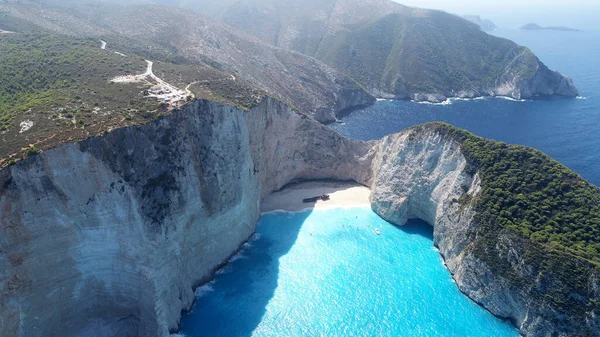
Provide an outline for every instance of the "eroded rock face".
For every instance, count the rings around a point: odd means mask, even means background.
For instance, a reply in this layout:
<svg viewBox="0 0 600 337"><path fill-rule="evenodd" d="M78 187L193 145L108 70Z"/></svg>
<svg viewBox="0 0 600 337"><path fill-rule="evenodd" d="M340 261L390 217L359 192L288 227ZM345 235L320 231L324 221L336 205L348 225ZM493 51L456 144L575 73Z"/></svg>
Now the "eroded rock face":
<svg viewBox="0 0 600 337"><path fill-rule="evenodd" d="M443 102L449 98L457 97L458 98L494 97L496 96L507 97L519 100L540 97L560 96L563 97L575 97L579 95L578 91L570 77L566 77L555 71L551 71L542 63L538 61L537 68L534 74L529 78L525 78L520 74L514 74L509 72L500 78L498 84L492 87L482 86L469 90L451 91L441 94L412 94L408 99L404 93L393 95L382 95L376 92L377 95L384 97L389 97L402 100L409 99L418 102L424 102L439 103Z"/></svg>
<svg viewBox="0 0 600 337"><path fill-rule="evenodd" d="M404 225L408 219L418 218L426 221L434 227L434 241L461 291L497 316L508 319L518 327L524 336L591 336L600 333L600 320L593 310L587 312L585 318L579 313L575 313L578 308L557 309L542 299L545 287L571 287L550 272L539 270L539 266L527 262L528 249L534 249L521 238L502 234L489 247L477 237L478 222L475 217L476 198L482 191L480 176L469 167L461 150L461 144L452 138L441 134L432 128L423 127L418 132L411 128L399 134L388 136L375 145L376 156L373 161L373 179L371 199L373 210L385 219L397 225ZM494 252L495 258L506 262L515 278L521 280L536 280L530 283L516 282L505 278L498 268L487 264L481 254L481 249ZM572 296L595 301L599 296L598 290L600 285L597 275L591 273L585 289L595 289L585 294L571 288ZM569 261L577 272L590 268L583 263Z"/></svg>
<svg viewBox="0 0 600 337"><path fill-rule="evenodd" d="M93 138L77 144L64 145L1 171L0 220L0 337L24 336L163 336L177 327L182 309L189 308L193 300L193 286L208 280L215 269L233 253L252 234L259 215L260 199L294 179L314 179L331 178L369 183L370 144L351 142L306 117L292 112L285 104L267 98L258 108L245 112L217 103L199 101L170 116L143 126L120 129L103 137Z"/></svg>
<svg viewBox="0 0 600 337"><path fill-rule="evenodd" d="M448 139L434 131L418 133L408 129L403 133L386 137L377 145L377 154L373 162L374 178L371 198L373 210L388 221L398 225L403 225L410 219L421 219L434 226L434 243L439 249L445 260L447 266L457 282L460 290L498 316L512 319L516 323L522 323L525 304L506 287L506 282L492 273L487 266L474 255L471 247L474 240L472 232L477 225L473 220L474 213L471 200L481 192L481 183L477 174L473 175L468 173L466 160L462 153L458 142Z"/></svg>
<svg viewBox="0 0 600 337"><path fill-rule="evenodd" d="M434 242L441 252L461 291L496 315L510 319L528 336L572 335L582 324L598 330L599 320L595 315L584 322L566 321L565 326L559 326L547 320L562 315L552 309L532 304L532 284L516 288L477 256L474 199L482 190L478 174L469 168L458 141L431 128L410 129L375 142L357 142L348 140L306 116L297 114L275 99L265 99L258 107L247 112L213 102L198 101L171 115L146 125L120 129L105 136L58 147L0 171L0 337L73 336L163 336L178 326L181 310L191 307L194 287L209 280L214 272L254 231L261 199L296 179L324 179L351 180L372 188L371 200L374 210L388 221L402 226L410 218L421 218L434 226ZM501 237L495 243L501 256L518 275L537 275L538 271L524 263L524 247L512 237ZM600 289L596 276L589 280L589 288ZM539 278L540 285L552 281L551 275Z"/></svg>

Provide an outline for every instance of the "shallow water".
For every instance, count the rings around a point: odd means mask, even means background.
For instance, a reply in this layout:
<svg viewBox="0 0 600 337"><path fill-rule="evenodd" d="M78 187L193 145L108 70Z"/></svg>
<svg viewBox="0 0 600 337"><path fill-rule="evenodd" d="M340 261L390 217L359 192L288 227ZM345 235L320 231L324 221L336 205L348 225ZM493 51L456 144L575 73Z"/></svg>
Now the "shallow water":
<svg viewBox="0 0 600 337"><path fill-rule="evenodd" d="M368 208L352 208L296 213L277 213L264 215L259 222L256 236L211 283L197 291L197 301L193 310L182 318L181 335L190 337L209 336L444 336L487 336L519 336L513 327L490 314L459 292L432 241L431 227L420 221L411 221L406 227L398 228L384 221ZM380 235L375 234L375 228L380 230Z"/></svg>
<svg viewBox="0 0 600 337"><path fill-rule="evenodd" d="M371 107L355 112L343 119L344 124L331 126L346 137L364 140L378 139L414 125L435 121L443 121L468 130L480 136L506 142L534 147L543 151L575 171L594 184L600 185L600 85L600 32L521 31L517 30L499 30L493 34L508 38L533 50L540 59L551 69L557 69L562 73L572 77L582 97L573 99L558 98L523 102L498 98L469 101L453 101L443 105L421 104L406 102L382 101Z"/></svg>

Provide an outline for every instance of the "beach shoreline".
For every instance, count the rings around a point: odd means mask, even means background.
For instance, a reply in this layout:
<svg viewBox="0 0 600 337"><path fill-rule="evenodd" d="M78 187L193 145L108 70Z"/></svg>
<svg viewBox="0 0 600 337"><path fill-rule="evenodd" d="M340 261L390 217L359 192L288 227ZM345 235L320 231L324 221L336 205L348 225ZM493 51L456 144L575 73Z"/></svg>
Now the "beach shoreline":
<svg viewBox="0 0 600 337"><path fill-rule="evenodd" d="M372 190L357 183L345 182L312 181L289 185L265 198L261 204L261 214L281 212L297 212L341 208L370 207L369 197ZM314 203L304 203L303 199L324 195L325 194L329 195L330 199L326 201L320 200Z"/></svg>

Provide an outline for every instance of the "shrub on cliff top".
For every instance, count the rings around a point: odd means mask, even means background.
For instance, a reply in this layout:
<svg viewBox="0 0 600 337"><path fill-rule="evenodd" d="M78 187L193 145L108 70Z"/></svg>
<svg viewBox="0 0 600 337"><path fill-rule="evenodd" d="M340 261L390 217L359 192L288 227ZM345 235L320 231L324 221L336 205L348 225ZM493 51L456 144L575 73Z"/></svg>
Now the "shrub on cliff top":
<svg viewBox="0 0 600 337"><path fill-rule="evenodd" d="M475 254L495 272L505 277L516 289L530 288L536 298L555 310L569 314L561 318L587 317L589 313L600 310L600 304L597 300L598 295L590 283L600 272L600 190L566 167L538 150L518 145L511 145L478 137L466 131L444 123L429 123L412 129L434 131L459 142L468 166L467 171L472 174L478 172L481 179L482 192L472 201L476 212L475 220L477 225L473 233ZM511 249L519 249L525 268L530 268L528 272L516 270L508 257ZM501 243L507 238L514 244L507 248ZM582 328L581 336L588 334L587 328Z"/></svg>
<svg viewBox="0 0 600 337"><path fill-rule="evenodd" d="M589 183L563 165L538 150L518 145L511 145L478 137L468 132L444 123L429 123L417 128L427 127L458 140L471 172L479 172L482 182L483 190L477 201L478 220L492 229L507 229L535 242L543 244L554 250L560 250L600 265L600 189Z"/></svg>

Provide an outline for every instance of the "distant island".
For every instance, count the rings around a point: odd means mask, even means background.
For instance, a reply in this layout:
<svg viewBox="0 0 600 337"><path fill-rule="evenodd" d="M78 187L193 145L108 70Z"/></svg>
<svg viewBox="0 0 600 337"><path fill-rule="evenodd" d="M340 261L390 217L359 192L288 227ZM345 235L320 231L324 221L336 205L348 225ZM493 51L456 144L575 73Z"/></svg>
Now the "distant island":
<svg viewBox="0 0 600 337"><path fill-rule="evenodd" d="M491 21L486 19L482 19L479 15L464 15L461 17L469 21L478 25L481 29L482 30L488 32L496 30L498 27Z"/></svg>
<svg viewBox="0 0 600 337"><path fill-rule="evenodd" d="M525 30L546 30L567 31L571 31L578 32L582 30L580 30L567 27L559 26L543 27L537 24L533 23L529 23L521 27L520 29Z"/></svg>

